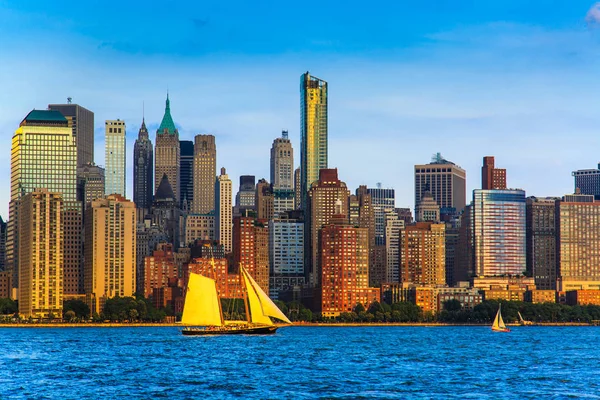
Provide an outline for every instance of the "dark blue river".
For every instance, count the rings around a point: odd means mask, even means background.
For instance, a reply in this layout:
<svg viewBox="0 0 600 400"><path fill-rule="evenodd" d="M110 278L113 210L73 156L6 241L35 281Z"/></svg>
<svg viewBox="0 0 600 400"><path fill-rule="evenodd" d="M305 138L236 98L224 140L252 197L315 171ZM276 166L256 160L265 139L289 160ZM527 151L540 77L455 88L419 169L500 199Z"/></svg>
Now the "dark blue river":
<svg viewBox="0 0 600 400"><path fill-rule="evenodd" d="M105 398L149 399L154 398L187 399L197 398L292 399L329 398L340 399L403 398L478 399L538 398L600 398L600 327L515 327L511 333L492 333L488 327L291 327L282 329L274 336L208 337L183 337L176 328L106 328L0 329L0 398L96 399Z"/></svg>

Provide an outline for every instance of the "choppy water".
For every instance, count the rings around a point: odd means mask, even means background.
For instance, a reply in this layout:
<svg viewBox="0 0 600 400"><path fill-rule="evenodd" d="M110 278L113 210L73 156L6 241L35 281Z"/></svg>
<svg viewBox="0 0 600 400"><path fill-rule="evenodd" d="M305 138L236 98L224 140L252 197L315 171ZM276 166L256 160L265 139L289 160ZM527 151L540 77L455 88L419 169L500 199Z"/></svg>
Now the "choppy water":
<svg viewBox="0 0 600 400"><path fill-rule="evenodd" d="M283 329L273 336L209 337L183 337L176 328L80 328L50 329L0 329L0 398L59 398L63 399L96 398L168 398L172 399L201 398L297 399L308 398L447 398L464 399L535 398L600 398L600 327L517 327L509 334L493 333L486 327L291 327Z"/></svg>

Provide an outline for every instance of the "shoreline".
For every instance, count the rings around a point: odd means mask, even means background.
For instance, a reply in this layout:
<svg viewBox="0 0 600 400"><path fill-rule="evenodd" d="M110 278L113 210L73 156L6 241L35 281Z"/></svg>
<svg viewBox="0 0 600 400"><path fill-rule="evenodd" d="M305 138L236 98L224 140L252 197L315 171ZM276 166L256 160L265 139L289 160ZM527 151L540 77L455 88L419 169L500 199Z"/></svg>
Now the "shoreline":
<svg viewBox="0 0 600 400"><path fill-rule="evenodd" d="M0 324L0 329L3 328L133 328L156 327L184 327L184 325L177 323L35 323L31 324L27 323L10 323L6 324ZM443 323L433 322L430 323L424 322L422 323L296 323L293 325L278 325L282 328L297 327L473 327L477 326L486 327L491 326L488 324L476 324L478 323L466 324ZM579 323L575 322L557 323L548 322L546 323L539 323L530 326L555 326L559 327L588 326L596 326L589 323ZM519 327L519 324L507 324L507 326L514 327Z"/></svg>

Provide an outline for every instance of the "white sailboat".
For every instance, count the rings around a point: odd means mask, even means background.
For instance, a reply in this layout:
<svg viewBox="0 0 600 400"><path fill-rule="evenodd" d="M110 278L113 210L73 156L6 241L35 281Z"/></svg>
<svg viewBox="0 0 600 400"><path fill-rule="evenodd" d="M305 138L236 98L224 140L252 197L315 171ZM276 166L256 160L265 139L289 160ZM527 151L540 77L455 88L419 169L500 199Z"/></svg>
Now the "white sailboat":
<svg viewBox="0 0 600 400"><path fill-rule="evenodd" d="M501 304L499 304L499 308L495 318L492 325L491 330L497 332L510 332L510 329L506 327L501 314Z"/></svg>
<svg viewBox="0 0 600 400"><path fill-rule="evenodd" d="M190 273L190 275L181 323L188 326L181 331L185 335L208 335L231 334L274 334L279 327L273 323L271 318L275 318L289 324L293 324L260 287L241 265L240 272L244 289L247 321L226 321L223 317L220 298L218 294L215 280L195 273Z"/></svg>

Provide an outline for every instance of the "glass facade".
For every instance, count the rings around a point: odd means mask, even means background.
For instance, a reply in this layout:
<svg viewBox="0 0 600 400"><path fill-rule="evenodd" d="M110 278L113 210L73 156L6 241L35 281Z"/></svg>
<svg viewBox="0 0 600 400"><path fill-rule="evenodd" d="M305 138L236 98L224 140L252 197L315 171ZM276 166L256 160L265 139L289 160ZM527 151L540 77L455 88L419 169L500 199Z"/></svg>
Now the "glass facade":
<svg viewBox="0 0 600 400"><path fill-rule="evenodd" d="M526 269L526 205L525 192L521 190L484 190L478 189L473 191L473 200L471 212L472 231L474 242L474 256L475 272L477 276L488 276L521 275Z"/></svg>
<svg viewBox="0 0 600 400"><path fill-rule="evenodd" d="M375 245L386 245L385 234L386 215L395 211L395 193L394 189L376 188L369 188L367 191L371 198L375 216Z"/></svg>
<svg viewBox="0 0 600 400"><path fill-rule="evenodd" d="M327 82L311 75L307 72L301 76L301 165L302 209L306 209L307 193L310 188L311 184L319 179L319 170L327 168L328 158L328 95Z"/></svg>
<svg viewBox="0 0 600 400"><path fill-rule="evenodd" d="M116 120L107 120L105 123L105 195L115 194L119 194L126 197L126 139L125 125L124 121Z"/></svg>

